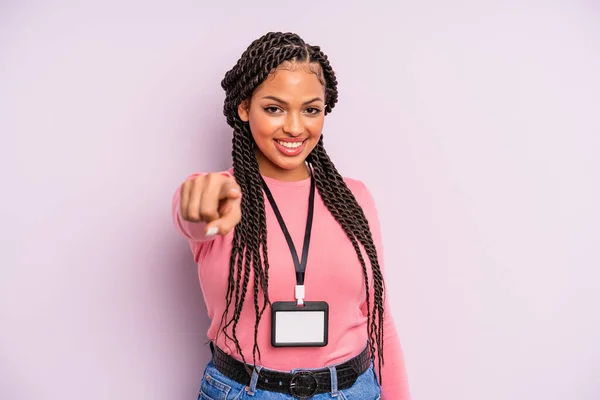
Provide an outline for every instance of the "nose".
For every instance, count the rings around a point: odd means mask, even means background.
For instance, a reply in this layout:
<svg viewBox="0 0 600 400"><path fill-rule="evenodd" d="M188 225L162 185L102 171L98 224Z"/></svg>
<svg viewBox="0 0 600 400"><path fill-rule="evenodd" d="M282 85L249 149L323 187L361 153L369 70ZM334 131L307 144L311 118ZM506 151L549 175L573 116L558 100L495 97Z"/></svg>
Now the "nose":
<svg viewBox="0 0 600 400"><path fill-rule="evenodd" d="M284 132L294 137L301 135L304 131L304 127L302 121L301 116L296 113L289 113L286 117L284 122L283 129Z"/></svg>

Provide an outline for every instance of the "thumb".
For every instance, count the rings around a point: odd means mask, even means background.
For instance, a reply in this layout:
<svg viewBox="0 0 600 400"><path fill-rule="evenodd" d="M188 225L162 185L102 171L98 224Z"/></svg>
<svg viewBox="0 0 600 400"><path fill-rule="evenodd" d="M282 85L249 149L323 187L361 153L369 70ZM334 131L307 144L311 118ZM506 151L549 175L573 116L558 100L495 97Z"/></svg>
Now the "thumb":
<svg viewBox="0 0 600 400"><path fill-rule="evenodd" d="M206 225L206 232L210 232L214 234L219 234L224 236L230 232L241 220L241 196L237 196L236 198L230 198L223 200L221 205L219 208L219 218Z"/></svg>

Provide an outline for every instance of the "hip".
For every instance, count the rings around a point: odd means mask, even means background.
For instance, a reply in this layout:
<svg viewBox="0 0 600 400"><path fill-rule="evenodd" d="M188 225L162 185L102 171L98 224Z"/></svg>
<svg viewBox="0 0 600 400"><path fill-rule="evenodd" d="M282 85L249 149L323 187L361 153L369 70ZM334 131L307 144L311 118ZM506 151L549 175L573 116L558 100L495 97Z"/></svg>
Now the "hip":
<svg viewBox="0 0 600 400"><path fill-rule="evenodd" d="M381 392L372 361L368 361L361 370L356 371L356 362L350 364L354 366L355 374L349 373L344 363L313 370L276 371L258 367L252 369L252 376L245 374L245 378L240 378L240 371L236 373L223 364L219 357L213 358L206 367L201 382L197 400L264 400L303 399L322 400L335 398L342 400L380 400Z"/></svg>

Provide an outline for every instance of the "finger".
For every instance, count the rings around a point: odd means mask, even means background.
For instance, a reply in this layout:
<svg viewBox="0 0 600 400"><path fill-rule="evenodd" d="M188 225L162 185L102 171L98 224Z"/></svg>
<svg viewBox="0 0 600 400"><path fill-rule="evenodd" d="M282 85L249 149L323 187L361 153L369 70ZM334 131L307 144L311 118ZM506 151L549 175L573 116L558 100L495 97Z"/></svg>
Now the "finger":
<svg viewBox="0 0 600 400"><path fill-rule="evenodd" d="M218 219L220 215L218 210L219 206L219 197L221 182L217 177L208 175L206 176L201 201L199 206L200 218L207 223Z"/></svg>
<svg viewBox="0 0 600 400"><path fill-rule="evenodd" d="M241 191L239 185L235 181L235 179L231 178L226 178L225 182L221 186L219 195L219 199L236 199L241 197Z"/></svg>
<svg viewBox="0 0 600 400"><path fill-rule="evenodd" d="M229 199L224 201L220 209L221 213L220 217L207 225L207 232L217 232L223 236L229 233L241 220L241 197L236 199Z"/></svg>
<svg viewBox="0 0 600 400"><path fill-rule="evenodd" d="M187 205L187 210L188 220L195 222L200 222L200 204L202 197L202 190L204 183L203 177L197 177L191 182L190 189L189 201Z"/></svg>
<svg viewBox="0 0 600 400"><path fill-rule="evenodd" d="M185 181L181 187L180 192L180 209L181 215L185 221L186 220L188 219L188 215L187 210L190 198L190 188L191 182L189 181Z"/></svg>

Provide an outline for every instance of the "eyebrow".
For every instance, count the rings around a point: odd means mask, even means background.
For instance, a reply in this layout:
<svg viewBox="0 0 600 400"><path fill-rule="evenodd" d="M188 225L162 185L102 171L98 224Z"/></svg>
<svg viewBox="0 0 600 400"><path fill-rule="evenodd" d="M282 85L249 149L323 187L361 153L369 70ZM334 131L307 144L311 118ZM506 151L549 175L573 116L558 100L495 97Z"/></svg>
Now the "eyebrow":
<svg viewBox="0 0 600 400"><path fill-rule="evenodd" d="M287 102L277 97L273 96L266 96L262 98L264 99L268 99L273 100L280 103L285 105L289 105ZM320 97L316 97L312 99L304 102L303 105L307 105L316 101L320 101L323 102L323 101Z"/></svg>

